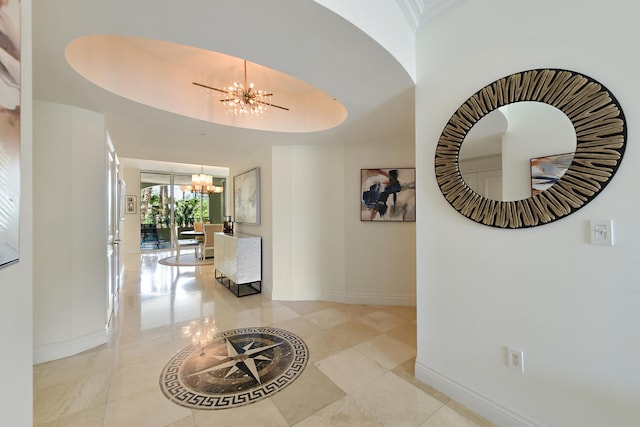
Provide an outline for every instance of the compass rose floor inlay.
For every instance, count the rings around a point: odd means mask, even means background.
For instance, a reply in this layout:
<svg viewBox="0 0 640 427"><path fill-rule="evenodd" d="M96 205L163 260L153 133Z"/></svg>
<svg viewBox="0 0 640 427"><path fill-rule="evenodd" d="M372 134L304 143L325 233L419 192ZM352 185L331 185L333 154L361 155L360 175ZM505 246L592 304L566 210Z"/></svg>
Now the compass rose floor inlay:
<svg viewBox="0 0 640 427"><path fill-rule="evenodd" d="M188 346L176 354L165 366L160 377L160 386L165 396L173 402L181 406L194 409L223 409L246 405L270 396L281 390L295 380L302 372L306 366L309 356L308 348L302 339L290 332L272 327L250 327L221 332L215 335L209 343L203 346Z"/></svg>

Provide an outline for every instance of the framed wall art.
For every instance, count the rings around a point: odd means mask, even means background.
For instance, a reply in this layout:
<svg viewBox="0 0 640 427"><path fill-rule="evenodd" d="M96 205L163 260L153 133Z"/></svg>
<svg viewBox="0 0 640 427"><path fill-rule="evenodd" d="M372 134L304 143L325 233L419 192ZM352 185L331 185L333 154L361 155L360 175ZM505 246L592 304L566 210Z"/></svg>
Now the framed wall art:
<svg viewBox="0 0 640 427"><path fill-rule="evenodd" d="M234 177L233 181L234 185L234 217L236 223L254 224L259 226L260 222L260 181L259 168L255 168Z"/></svg>
<svg viewBox="0 0 640 427"><path fill-rule="evenodd" d="M361 221L416 222L416 214L415 173L415 168L389 168L387 169L361 169L361 188L360 193Z"/></svg>
<svg viewBox="0 0 640 427"><path fill-rule="evenodd" d="M0 36L3 41L0 45L0 98L0 268L16 263L19 259L20 191L20 96L21 84L20 80L21 66L20 37L20 10L21 4L19 0L7 0L0 2Z"/></svg>
<svg viewBox="0 0 640 427"><path fill-rule="evenodd" d="M126 195L125 198L125 213L128 214L136 214L137 212L137 197L134 195Z"/></svg>

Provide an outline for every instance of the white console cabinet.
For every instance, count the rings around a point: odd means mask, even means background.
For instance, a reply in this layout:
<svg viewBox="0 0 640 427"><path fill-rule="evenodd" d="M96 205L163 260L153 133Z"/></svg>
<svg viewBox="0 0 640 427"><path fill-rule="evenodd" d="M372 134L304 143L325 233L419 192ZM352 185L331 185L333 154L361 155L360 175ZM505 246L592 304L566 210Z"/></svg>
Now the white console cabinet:
<svg viewBox="0 0 640 427"><path fill-rule="evenodd" d="M261 237L240 233L229 234L218 232L214 234L215 278L239 297L254 294L261 292Z"/></svg>

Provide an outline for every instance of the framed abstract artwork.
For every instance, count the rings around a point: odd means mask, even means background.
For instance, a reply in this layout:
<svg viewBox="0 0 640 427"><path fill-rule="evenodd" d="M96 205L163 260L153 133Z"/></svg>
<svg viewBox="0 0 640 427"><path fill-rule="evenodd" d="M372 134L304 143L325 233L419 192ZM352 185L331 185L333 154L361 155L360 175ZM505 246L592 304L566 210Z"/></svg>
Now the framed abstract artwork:
<svg viewBox="0 0 640 427"><path fill-rule="evenodd" d="M531 171L531 179L532 197L546 190L558 181L564 174L572 163L575 153L566 153L562 154L534 158L530 159Z"/></svg>
<svg viewBox="0 0 640 427"><path fill-rule="evenodd" d="M19 261L20 190L20 92L21 88L20 75L21 71L20 30L20 10L21 4L19 0L5 0L0 3L0 37L3 41L0 45L0 196L0 269Z"/></svg>
<svg viewBox="0 0 640 427"><path fill-rule="evenodd" d="M234 177L234 215L236 223L254 224L259 226L260 222L260 181L259 168L255 168Z"/></svg>
<svg viewBox="0 0 640 427"><path fill-rule="evenodd" d="M361 221L416 222L416 216L415 168L390 168L386 169L361 169L361 187L360 191Z"/></svg>

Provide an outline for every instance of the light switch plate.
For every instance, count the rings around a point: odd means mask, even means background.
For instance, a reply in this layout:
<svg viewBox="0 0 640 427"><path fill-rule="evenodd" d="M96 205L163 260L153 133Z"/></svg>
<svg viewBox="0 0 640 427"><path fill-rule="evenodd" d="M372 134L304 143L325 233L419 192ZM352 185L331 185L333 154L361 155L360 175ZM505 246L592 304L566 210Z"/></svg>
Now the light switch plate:
<svg viewBox="0 0 640 427"><path fill-rule="evenodd" d="M591 243L595 245L602 245L613 246L614 242L613 220L608 220L591 220L590 229L590 235Z"/></svg>

